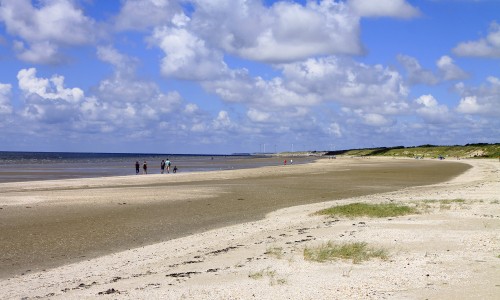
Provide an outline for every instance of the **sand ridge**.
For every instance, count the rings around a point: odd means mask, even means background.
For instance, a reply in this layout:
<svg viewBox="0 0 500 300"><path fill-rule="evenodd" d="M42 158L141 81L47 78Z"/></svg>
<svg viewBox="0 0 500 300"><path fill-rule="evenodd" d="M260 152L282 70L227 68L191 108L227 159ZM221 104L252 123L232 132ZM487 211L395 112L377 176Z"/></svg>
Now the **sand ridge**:
<svg viewBox="0 0 500 300"><path fill-rule="evenodd" d="M500 264L500 194L500 163L492 160L466 160L474 167L463 174L447 182L428 186L406 188L398 191L286 208L269 214L264 220L229 226L165 242L129 250L37 273L31 273L0 281L0 292L5 298L40 297L59 299L101 298L117 299L157 298L180 299L385 299L424 299L428 298L451 299L497 299L500 294L500 275L498 271ZM302 254L304 247L330 241L362 241L389 249L390 256L387 261L373 260L359 264L341 260L328 263L316 263L305 261ZM406 202L419 205L425 213L396 218L370 219L328 218L310 215L315 211L334 205L363 201L378 202ZM279 249L279 255L273 254L273 249ZM438 200L465 200L442 202Z"/></svg>

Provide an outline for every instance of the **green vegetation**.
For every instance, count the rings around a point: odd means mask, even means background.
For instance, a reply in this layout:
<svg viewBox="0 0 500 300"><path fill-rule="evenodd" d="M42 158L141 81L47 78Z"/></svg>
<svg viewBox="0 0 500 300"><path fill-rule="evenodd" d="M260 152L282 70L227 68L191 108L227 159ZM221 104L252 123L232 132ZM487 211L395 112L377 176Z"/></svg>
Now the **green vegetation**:
<svg viewBox="0 0 500 300"><path fill-rule="evenodd" d="M284 254L283 252L283 248L281 247L269 247L264 254L274 257L278 259L279 259L283 258Z"/></svg>
<svg viewBox="0 0 500 300"><path fill-rule="evenodd" d="M330 208L319 211L316 214L322 215L335 216L358 217L363 216L380 218L387 217L392 217L405 215L419 213L415 208L404 205L400 205L391 203L374 204L360 203L353 203L351 204L338 206L334 206Z"/></svg>
<svg viewBox="0 0 500 300"><path fill-rule="evenodd" d="M331 261L337 259L347 259L352 260L353 263L358 263L374 258L387 259L388 255L386 249L377 249L370 247L364 242L359 242L340 244L336 244L332 242L328 242L317 247L311 248L306 247L304 250L304 260L319 262Z"/></svg>
<svg viewBox="0 0 500 300"><path fill-rule="evenodd" d="M265 276L269 278L270 282L269 280L270 285L277 285L275 284L281 285L286 284L286 279L282 278L276 278L276 271L269 268L267 268L260 271L252 273L249 274L248 277L256 280L264 278Z"/></svg>
<svg viewBox="0 0 500 300"><path fill-rule="evenodd" d="M465 200L461 199L448 199L444 200L423 200L424 203L434 203L447 204L458 203L462 204L465 203Z"/></svg>
<svg viewBox="0 0 500 300"><path fill-rule="evenodd" d="M449 200L424 200L417 204L417 206L421 209L426 210L426 211L430 209L434 206L439 205L439 209L442 210L449 210L452 208L452 204L458 204L458 208L464 208L465 200L461 199L453 199Z"/></svg>
<svg viewBox="0 0 500 300"><path fill-rule="evenodd" d="M449 146L423 145L415 147L406 147L402 146L358 149L335 151L327 152L326 155L366 156L381 156L421 158L438 158L441 156L445 158L500 158L500 143L492 144L478 143L476 144L467 144L463 146L459 145Z"/></svg>

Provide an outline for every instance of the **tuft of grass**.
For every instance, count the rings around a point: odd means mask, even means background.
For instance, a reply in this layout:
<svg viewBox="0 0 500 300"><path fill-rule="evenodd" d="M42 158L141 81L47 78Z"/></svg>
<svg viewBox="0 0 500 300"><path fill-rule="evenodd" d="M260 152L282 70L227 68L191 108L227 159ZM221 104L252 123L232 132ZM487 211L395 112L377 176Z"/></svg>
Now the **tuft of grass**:
<svg viewBox="0 0 500 300"><path fill-rule="evenodd" d="M451 209L451 205L442 203L440 205L440 210L449 210Z"/></svg>
<svg viewBox="0 0 500 300"><path fill-rule="evenodd" d="M433 204L438 204L440 210L449 210L452 208L452 204L458 204L459 208L464 208L464 204L467 202L463 199L447 199L445 200L424 200L420 202L417 206L423 209L427 210L431 209Z"/></svg>
<svg viewBox="0 0 500 300"><path fill-rule="evenodd" d="M359 203L354 203L346 205L336 206L326 209L319 211L316 214L322 215L335 216L358 217L363 216L379 218L389 217L393 217L405 215L418 213L418 209L405 205L401 205L390 203L375 204Z"/></svg>
<svg viewBox="0 0 500 300"><path fill-rule="evenodd" d="M492 204L500 204L499 200L495 200L493 201L489 202Z"/></svg>
<svg viewBox="0 0 500 300"><path fill-rule="evenodd" d="M259 279L263 278L264 274L263 271L258 271L260 272L253 272L248 275L249 278L257 280L258 279Z"/></svg>
<svg viewBox="0 0 500 300"><path fill-rule="evenodd" d="M269 247L271 248L267 248L266 252L264 254L274 257L278 259L279 259L283 258L284 254L283 249L282 247Z"/></svg>
<svg viewBox="0 0 500 300"><path fill-rule="evenodd" d="M448 204L456 203L463 204L465 203L465 200L463 199L452 199L450 200L441 200L441 203Z"/></svg>
<svg viewBox="0 0 500 300"><path fill-rule="evenodd" d="M385 260L388 258L388 254L386 250L382 248L378 249L368 246L368 244L364 242L357 242L340 244L336 244L331 241L313 248L306 247L304 250L304 259L306 260L320 262L330 261L338 259L345 259L352 260L352 262L356 264L373 258L379 258Z"/></svg>
<svg viewBox="0 0 500 300"><path fill-rule="evenodd" d="M272 285L283 285L287 283L287 280L283 278L276 278L276 274L277 275L275 270L271 270L268 266L268 268L261 270L257 272L250 273L247 277L257 280L264 278L265 276L269 278L269 284Z"/></svg>

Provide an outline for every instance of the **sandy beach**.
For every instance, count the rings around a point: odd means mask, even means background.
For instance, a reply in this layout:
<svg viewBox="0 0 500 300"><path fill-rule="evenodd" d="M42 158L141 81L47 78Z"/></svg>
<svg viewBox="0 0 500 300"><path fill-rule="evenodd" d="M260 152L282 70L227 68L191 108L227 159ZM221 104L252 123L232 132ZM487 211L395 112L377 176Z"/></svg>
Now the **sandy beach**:
<svg viewBox="0 0 500 300"><path fill-rule="evenodd" d="M500 290L500 163L495 160L464 160L458 161L340 158L335 160L321 159L312 164L187 174L134 176L1 184L0 221L2 241L0 295L6 299L34 298L73 299L89 298L118 299L498 299ZM328 241L358 241L385 248L389 254L386 260L374 259L356 264L346 259L324 263L304 260L303 250ZM421 213L399 217L383 218L336 218L312 215L320 209L353 202L402 203L417 207Z"/></svg>

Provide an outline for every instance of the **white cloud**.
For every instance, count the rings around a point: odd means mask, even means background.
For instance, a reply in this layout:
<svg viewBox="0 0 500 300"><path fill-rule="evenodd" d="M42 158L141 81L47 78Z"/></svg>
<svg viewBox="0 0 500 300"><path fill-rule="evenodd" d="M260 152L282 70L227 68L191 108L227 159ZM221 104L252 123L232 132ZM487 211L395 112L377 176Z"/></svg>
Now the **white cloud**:
<svg viewBox="0 0 500 300"><path fill-rule="evenodd" d="M363 17L391 17L407 19L419 16L420 15L420 11L404 0L349 0L348 3L351 8L359 15Z"/></svg>
<svg viewBox="0 0 500 300"><path fill-rule="evenodd" d="M310 106L319 103L320 98L310 93L301 93L289 88L283 78L277 77L270 80L265 80L260 77L252 78L243 72L233 72L231 77L226 79L224 78L214 81L204 82L204 88L215 93L224 100L230 102L239 102L252 107L255 107L261 110L264 108L267 110L279 110L285 107L304 106Z"/></svg>
<svg viewBox="0 0 500 300"><path fill-rule="evenodd" d="M275 3L270 7L265 7L258 1L211 1L197 0L196 9L192 16L191 28L209 44L233 54L247 59L268 62L286 62L298 60L317 55L348 54L361 54L363 50L359 38L359 18L351 13L344 3L331 0L315 1L310 1L304 6L297 3L281 1Z"/></svg>
<svg viewBox="0 0 500 300"><path fill-rule="evenodd" d="M433 124L440 123L447 123L451 120L451 115L447 106L445 105L440 105L436 99L431 95L422 95L414 101L417 106L416 112L419 116L423 118L425 122Z"/></svg>
<svg viewBox="0 0 500 300"><path fill-rule="evenodd" d="M0 83L0 115L3 115L12 113L12 107L10 99L12 86L10 84L6 84Z"/></svg>
<svg viewBox="0 0 500 300"><path fill-rule="evenodd" d="M190 130L193 132L198 133L202 133L207 131L208 129L206 125L202 123L196 123L192 125Z"/></svg>
<svg viewBox="0 0 500 300"><path fill-rule="evenodd" d="M363 122L368 125L371 126L381 127L390 125L391 123L392 125L392 121L379 114L369 113L362 116L363 118Z"/></svg>
<svg viewBox="0 0 500 300"><path fill-rule="evenodd" d="M487 79L487 83L478 88L472 87L467 88L463 83L457 85L462 97L456 110L460 113L473 115L488 116L495 118L500 119L500 79L492 76Z"/></svg>
<svg viewBox="0 0 500 300"><path fill-rule="evenodd" d="M434 75L432 71L424 69L420 64L417 59L406 55L397 55L397 59L401 65L402 64L406 71L408 76L408 80L410 84L421 84L434 85L438 83L439 79Z"/></svg>
<svg viewBox="0 0 500 300"><path fill-rule="evenodd" d="M84 15L82 10L78 9L72 1L64 0L42 1L38 7L34 7L31 1L27 0L3 0L0 5L0 21L4 22L6 29L8 33L22 39L28 46L22 42L18 41L15 48L18 52L19 58L34 63L51 63L60 61L58 54L60 45L79 45L91 43L95 39L96 33L94 21Z"/></svg>
<svg viewBox="0 0 500 300"><path fill-rule="evenodd" d="M199 109L199 108L196 104L192 103L190 103L185 106L184 112L188 114L192 114L198 111Z"/></svg>
<svg viewBox="0 0 500 300"><path fill-rule="evenodd" d="M55 75L49 79L36 77L37 70L34 68L29 69L23 69L18 72L17 78L19 82L19 88L27 95L33 94L45 99L58 100L64 100L68 102L80 102L84 97L84 92L78 88L64 88L64 77Z"/></svg>
<svg viewBox="0 0 500 300"><path fill-rule="evenodd" d="M164 76L182 79L195 80L204 80L216 78L227 71L227 67L223 61L223 57L222 53L211 49L204 43L206 42L184 28L173 28L165 27L155 29L149 43L155 44L164 51L165 55L161 63L161 71Z"/></svg>
<svg viewBox="0 0 500 300"><path fill-rule="evenodd" d="M333 57L325 58L311 59L301 62L283 65L283 72L286 84L290 89L305 94L312 94L322 102L329 101L336 102L349 107L363 108L380 113L389 113L385 109L390 109L391 113L395 113L395 109L405 109L404 100L409 93L400 74L396 71L385 68L380 65L371 66L358 63L352 60ZM321 102L316 99L316 103Z"/></svg>
<svg viewBox="0 0 500 300"><path fill-rule="evenodd" d="M49 41L36 42L32 42L27 49L25 45L22 41L13 41L14 50L18 53L17 55L19 59L31 63L46 63L48 64L61 62L61 58L58 54L58 46L53 43Z"/></svg>
<svg viewBox="0 0 500 300"><path fill-rule="evenodd" d="M102 61L110 64L114 66L116 72L131 74L134 72L137 64L137 60L127 56L121 53L113 47L109 46L101 46L97 48L97 54L98 58Z"/></svg>
<svg viewBox="0 0 500 300"><path fill-rule="evenodd" d="M490 26L489 32L486 38L482 38L476 41L471 41L463 42L456 46L453 50L456 55L463 56L483 57L500 58L500 25L494 21Z"/></svg>
<svg viewBox="0 0 500 300"><path fill-rule="evenodd" d="M329 124L327 132L331 135L337 137L342 137L342 130L340 125L336 122L332 123Z"/></svg>
<svg viewBox="0 0 500 300"><path fill-rule="evenodd" d="M181 12L181 8L176 1L166 0L126 0L123 4L120 11L115 20L115 27L119 30L144 30L153 27L167 24L177 13Z"/></svg>
<svg viewBox="0 0 500 300"><path fill-rule="evenodd" d="M442 56L437 62L437 65L439 69L442 74L444 80L457 80L464 79L468 78L468 74L455 64L452 58L448 56L444 55L446 56Z"/></svg>
<svg viewBox="0 0 500 300"><path fill-rule="evenodd" d="M252 108L248 110L247 115L249 119L253 122L267 122L271 120L272 115L269 113L260 111L256 109Z"/></svg>
<svg viewBox="0 0 500 300"><path fill-rule="evenodd" d="M213 128L217 130L229 129L231 127L232 123L230 119L229 115L227 111L219 111L219 112L216 119L213 122Z"/></svg>
<svg viewBox="0 0 500 300"><path fill-rule="evenodd" d="M466 114L473 114L484 113L484 107L478 104L476 96L468 96L461 99L457 109L458 112Z"/></svg>
<svg viewBox="0 0 500 300"><path fill-rule="evenodd" d="M84 92L79 88L64 88L64 76L54 75L49 79L37 77L37 70L34 68L20 70L17 75L18 85L20 89L25 97L25 105L20 112L20 116L31 121L40 121L41 123L32 122L30 125L35 126L42 124L46 124L65 123L70 124L66 129L79 121L79 116L80 112L79 107L85 100Z"/></svg>

